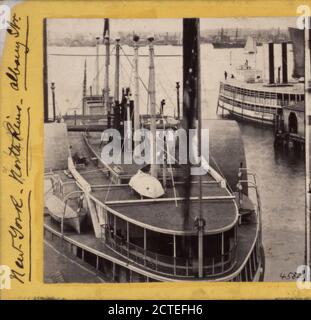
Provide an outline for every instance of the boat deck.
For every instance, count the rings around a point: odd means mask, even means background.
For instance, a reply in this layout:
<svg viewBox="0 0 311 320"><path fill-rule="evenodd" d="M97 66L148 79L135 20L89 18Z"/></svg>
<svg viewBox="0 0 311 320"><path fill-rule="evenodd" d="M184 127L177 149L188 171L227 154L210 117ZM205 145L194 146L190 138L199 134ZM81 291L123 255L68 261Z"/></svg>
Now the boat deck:
<svg viewBox="0 0 311 320"><path fill-rule="evenodd" d="M199 184L194 181L191 185L191 196L192 198L189 218L185 224L184 214L185 206L185 186L183 182L175 182L177 184L168 186L163 197L156 199L143 199L127 185L116 185L111 183L104 168L100 169L91 159L94 155L89 152L82 137L81 133L70 132L70 142L72 146L72 150L79 150L88 161L87 165L77 169L81 175L92 186L91 196L100 202L105 204L122 216L127 220L136 221L152 229L156 229L161 232L166 231L170 233L186 231L184 226L195 232L194 222L200 211L198 198L199 196ZM202 192L203 197L202 212L202 216L208 227L207 233L213 233L227 230L235 224L238 218L238 210L235 203L235 197L231 195L226 188L221 187L220 183L215 181L211 175L208 174L203 177ZM73 181L61 171L56 173L60 174L60 179L64 182L69 181Z"/></svg>
<svg viewBox="0 0 311 320"><path fill-rule="evenodd" d="M184 210L185 206L184 195L184 184L180 183L176 184L175 190L171 187L166 189L165 197L157 199L141 199L137 195L128 185L117 185L109 184L109 180L105 174L95 171L84 169L80 173L91 186L98 185L102 186L93 188L90 195L127 218L135 220L146 225L161 229L166 229L172 231L184 231ZM226 189L220 187L218 183L211 183L207 182L202 185L203 196L202 215L209 227L209 232L215 232L221 230L225 230L232 226L237 220L237 211L234 200L228 193ZM199 215L199 201L191 201L191 205L188 226L190 230L195 230L194 225L195 218ZM191 196L195 200L199 195L199 185L196 183L192 183L191 192ZM65 175L63 171L55 172L59 175L62 183L75 180ZM175 201L175 192L177 200Z"/></svg>
<svg viewBox="0 0 311 320"><path fill-rule="evenodd" d="M304 94L304 84L302 83L292 82L287 85L281 84L280 85L276 84L270 84L262 82L248 83L240 80L234 79L229 79L225 80L222 80L223 84L227 84L236 87L254 91L259 91L271 93L298 94Z"/></svg>

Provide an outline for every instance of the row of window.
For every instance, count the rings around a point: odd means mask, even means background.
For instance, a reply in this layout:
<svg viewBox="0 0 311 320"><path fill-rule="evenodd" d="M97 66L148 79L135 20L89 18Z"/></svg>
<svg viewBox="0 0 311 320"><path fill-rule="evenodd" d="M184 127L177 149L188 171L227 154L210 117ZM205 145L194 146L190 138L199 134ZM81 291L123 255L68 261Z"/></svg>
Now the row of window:
<svg viewBox="0 0 311 320"><path fill-rule="evenodd" d="M243 109L252 111L257 112L275 114L277 114L277 108L271 107L270 106L264 107L247 103L242 103L232 99L227 98L222 96L221 98L220 96L220 100L235 107L239 107Z"/></svg>
<svg viewBox="0 0 311 320"><path fill-rule="evenodd" d="M298 102L304 101L304 94L295 94L279 93L267 92L252 90L221 84L220 87L220 93L228 97L243 101L247 101L253 103L268 105L273 106L283 106L292 105Z"/></svg>
<svg viewBox="0 0 311 320"><path fill-rule="evenodd" d="M98 256L92 253L72 244L66 242L62 244L67 248L67 250L76 255L76 256L89 264L99 271L100 271L106 282L157 282L157 280L152 279L114 263L107 259ZM256 242L254 248L243 269L234 279L230 280L235 282L248 281L253 281L255 274L257 273L261 258L260 255L260 249L259 242ZM45 236L55 242L53 235L54 234L49 232L45 229ZM56 238L60 241L58 237Z"/></svg>
<svg viewBox="0 0 311 320"><path fill-rule="evenodd" d="M128 222L107 211L107 224L104 231L105 235L105 241L108 246L137 263L166 274L171 274L183 276L193 276L195 273L194 267L198 258L198 235L186 236L164 234L149 230ZM221 273L230 268L235 260L235 251L237 239L236 227L225 232L213 235L204 235L203 239L204 257L203 263L206 275L209 275Z"/></svg>

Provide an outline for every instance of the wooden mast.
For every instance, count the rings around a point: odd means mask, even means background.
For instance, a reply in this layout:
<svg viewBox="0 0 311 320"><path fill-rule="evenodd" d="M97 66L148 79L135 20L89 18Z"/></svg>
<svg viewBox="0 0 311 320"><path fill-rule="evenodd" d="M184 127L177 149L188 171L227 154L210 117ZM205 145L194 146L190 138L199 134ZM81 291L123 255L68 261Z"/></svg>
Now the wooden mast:
<svg viewBox="0 0 311 320"><path fill-rule="evenodd" d="M85 98L87 94L87 67L86 60L85 58L84 71L83 88L82 106L82 115L85 115Z"/></svg>
<svg viewBox="0 0 311 320"><path fill-rule="evenodd" d="M177 98L177 119L180 120L180 83L178 82L176 82Z"/></svg>
<svg viewBox="0 0 311 320"><path fill-rule="evenodd" d="M149 55L150 59L149 70L149 86L148 90L150 102L150 120L151 142L151 166L150 173L152 176L157 178L156 152L156 108L155 85L155 81L154 58L154 48L153 43L154 39L153 37L149 37L148 39L149 43Z"/></svg>
<svg viewBox="0 0 311 320"><path fill-rule="evenodd" d="M139 57L138 54L139 44L138 46L139 37L136 35L133 36L134 46L134 62L135 82L135 96L134 115L134 132L135 132L140 129L140 119L139 100L139 66L138 61ZM134 141L134 150L136 150L136 146L138 145L138 141Z"/></svg>
<svg viewBox="0 0 311 320"><path fill-rule="evenodd" d="M96 66L95 83L95 94L98 95L99 95L99 42L100 38L98 37L96 37Z"/></svg>
<svg viewBox="0 0 311 320"><path fill-rule="evenodd" d="M115 70L115 79L114 96L115 104L118 105L119 103L119 92L120 74L120 40L118 37L116 40L116 51Z"/></svg>
<svg viewBox="0 0 311 320"><path fill-rule="evenodd" d="M56 120L56 110L55 95L55 84L53 81L51 84L52 98L53 114L53 122L57 121Z"/></svg>
<svg viewBox="0 0 311 320"><path fill-rule="evenodd" d="M105 68L105 74L104 93L104 102L105 110L108 114L110 113L109 96L109 74L110 54L110 47L109 28L109 19L105 19L104 28L104 42L106 51Z"/></svg>

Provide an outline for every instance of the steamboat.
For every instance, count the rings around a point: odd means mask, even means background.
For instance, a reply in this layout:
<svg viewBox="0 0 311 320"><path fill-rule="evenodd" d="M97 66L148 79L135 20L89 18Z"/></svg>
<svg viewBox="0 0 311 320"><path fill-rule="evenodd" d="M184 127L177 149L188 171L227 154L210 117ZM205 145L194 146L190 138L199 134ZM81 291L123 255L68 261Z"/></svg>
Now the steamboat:
<svg viewBox="0 0 311 320"><path fill-rule="evenodd" d="M139 110L138 36L134 36L134 58L135 92L133 100L130 88L119 89L119 55L120 41L116 40L116 72L113 98L109 94L109 53L106 57L105 69L106 75L103 94L87 94L86 75L83 84L83 109L81 115L63 117L59 122L45 121L45 192L44 231L45 241L67 254L73 255L105 277L106 282L251 281L264 281L264 252L262 242L262 234L260 198L255 174L247 169L243 143L237 122L228 120L201 120L199 19L183 19L183 93L182 114L173 120L164 115L163 105L157 108L155 93L154 39L149 37L149 81L148 92L150 104L150 114L142 115ZM149 128L154 139L159 128L168 128L174 132L183 127L187 131L194 128L199 132L204 128L209 128L209 165L204 173L198 176L190 175L194 166L167 161L173 157L163 140L163 164L155 164L156 151L151 152L151 164L108 163L102 155L103 147L112 141L103 139L103 131L108 128L124 132L125 121L133 121L133 126L129 130ZM104 42L108 53L110 44L108 23L106 19L105 23ZM200 133L197 137L197 153L199 160L202 156ZM119 155L122 159L125 147L125 132L121 137L122 146ZM49 87L46 82L45 95Z"/></svg>
<svg viewBox="0 0 311 320"><path fill-rule="evenodd" d="M249 65L247 59L245 64L237 68L236 73L236 77L229 78L220 82L217 108L217 112L221 111L222 115L226 112L239 120L244 120L263 125L274 126L276 135L276 140L290 140L300 143L304 143L304 103L305 99L303 78L304 76L302 52L304 53L302 35L296 29L290 29L293 45L295 67L293 76L294 80L288 81L288 42L281 42L282 66L277 68L277 76L275 76L274 49L274 42L268 43L269 68L269 78L267 82L263 79L263 72ZM252 53L256 55L253 49Z"/></svg>

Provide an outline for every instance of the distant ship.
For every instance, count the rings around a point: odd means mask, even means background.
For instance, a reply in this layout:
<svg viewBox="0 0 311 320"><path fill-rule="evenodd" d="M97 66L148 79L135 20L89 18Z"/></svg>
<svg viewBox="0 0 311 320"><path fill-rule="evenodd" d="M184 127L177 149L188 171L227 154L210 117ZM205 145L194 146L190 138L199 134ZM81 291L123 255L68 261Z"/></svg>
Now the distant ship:
<svg viewBox="0 0 311 320"><path fill-rule="evenodd" d="M244 48L246 43L245 39L238 38L238 29L236 29L236 33L235 38L232 39L230 36L224 34L224 31L222 27L220 34L215 41L212 42L213 46L215 49L230 48Z"/></svg>
<svg viewBox="0 0 311 320"><path fill-rule="evenodd" d="M256 54L257 52L257 44L256 39L250 36L247 39L247 40L244 50L245 48L245 53L250 54Z"/></svg>
<svg viewBox="0 0 311 320"><path fill-rule="evenodd" d="M262 124L275 126L276 138L280 137L288 142L290 140L299 144L304 143L304 103L305 99L303 78L304 76L304 64L303 33L297 29L289 28L293 47L294 68L293 73L294 80L288 81L287 46L288 42L281 42L282 66L277 68L278 75L275 77L274 52L274 42L268 43L269 53L269 82L264 81L261 70L251 67L246 59L245 64L237 68L235 76L220 82L217 110L228 112L232 116L241 120L247 120ZM256 54L254 41L250 37L246 45L245 53Z"/></svg>

